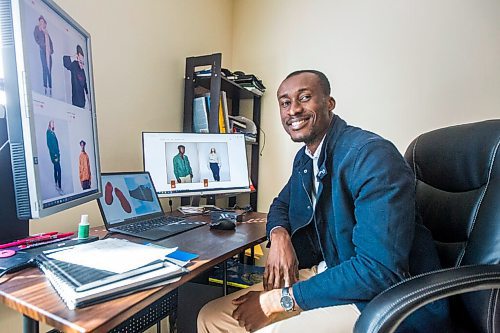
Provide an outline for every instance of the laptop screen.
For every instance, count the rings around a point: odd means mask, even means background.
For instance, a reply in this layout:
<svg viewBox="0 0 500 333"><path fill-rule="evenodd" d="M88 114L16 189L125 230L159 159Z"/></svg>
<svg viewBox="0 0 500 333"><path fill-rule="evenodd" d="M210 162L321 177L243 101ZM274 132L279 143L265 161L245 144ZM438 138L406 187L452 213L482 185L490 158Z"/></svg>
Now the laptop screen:
<svg viewBox="0 0 500 333"><path fill-rule="evenodd" d="M162 209L149 173L147 172L129 172L125 173L102 173L103 196L99 198L99 205L104 221L109 226L119 223L144 217L153 214L163 213Z"/></svg>

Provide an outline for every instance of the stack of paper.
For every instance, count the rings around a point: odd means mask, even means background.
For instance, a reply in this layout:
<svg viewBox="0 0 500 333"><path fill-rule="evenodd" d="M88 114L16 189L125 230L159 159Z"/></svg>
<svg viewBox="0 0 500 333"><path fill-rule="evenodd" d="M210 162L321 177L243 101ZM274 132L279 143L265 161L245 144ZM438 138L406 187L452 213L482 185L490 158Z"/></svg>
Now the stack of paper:
<svg viewBox="0 0 500 333"><path fill-rule="evenodd" d="M204 207L196 206L179 206L177 210L184 214L203 214L204 212Z"/></svg>
<svg viewBox="0 0 500 333"><path fill-rule="evenodd" d="M37 257L37 261L40 268L70 309L81 307L118 297L140 290L175 281L189 271L184 268L169 261L165 260L165 256L171 253L176 249L152 247L131 242L126 240L109 238L60 250L46 251Z"/></svg>

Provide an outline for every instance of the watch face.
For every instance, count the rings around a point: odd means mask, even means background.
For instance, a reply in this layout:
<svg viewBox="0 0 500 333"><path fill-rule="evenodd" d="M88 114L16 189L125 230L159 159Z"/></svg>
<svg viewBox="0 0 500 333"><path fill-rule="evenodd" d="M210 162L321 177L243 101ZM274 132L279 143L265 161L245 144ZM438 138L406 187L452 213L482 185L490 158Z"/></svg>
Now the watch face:
<svg viewBox="0 0 500 333"><path fill-rule="evenodd" d="M289 311L293 310L293 307L294 303L292 297L288 295L283 295L281 298L280 302L282 307L287 311Z"/></svg>

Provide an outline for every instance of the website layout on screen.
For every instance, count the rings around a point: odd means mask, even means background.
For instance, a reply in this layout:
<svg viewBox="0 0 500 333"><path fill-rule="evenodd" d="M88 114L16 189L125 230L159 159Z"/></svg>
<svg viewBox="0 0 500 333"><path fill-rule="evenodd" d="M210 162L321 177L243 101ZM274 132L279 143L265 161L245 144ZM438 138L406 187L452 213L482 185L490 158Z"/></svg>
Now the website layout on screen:
<svg viewBox="0 0 500 333"><path fill-rule="evenodd" d="M143 145L145 170L150 172L157 191L161 195L185 194L189 195L194 192L206 193L211 192L227 192L248 190L249 184L245 143L243 135L231 134L206 134L184 133L143 133Z"/></svg>
<svg viewBox="0 0 500 333"><path fill-rule="evenodd" d="M44 208L72 200L98 190L96 153L92 106L89 54L86 37L40 0L22 0L21 5L23 10L22 33L24 41L26 58L32 97L34 134L36 145L34 153L35 166L37 170L42 201Z"/></svg>

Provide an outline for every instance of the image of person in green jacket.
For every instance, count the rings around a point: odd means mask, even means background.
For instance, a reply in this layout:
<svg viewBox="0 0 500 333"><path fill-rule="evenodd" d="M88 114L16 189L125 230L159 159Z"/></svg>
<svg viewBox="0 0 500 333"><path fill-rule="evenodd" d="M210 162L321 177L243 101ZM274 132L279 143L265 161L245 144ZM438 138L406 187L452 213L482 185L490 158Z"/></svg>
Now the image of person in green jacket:
<svg viewBox="0 0 500 333"><path fill-rule="evenodd" d="M62 195L61 180L60 152L58 141L55 131L55 124L54 120L50 120L48 126L46 133L46 139L51 161L53 164L53 171L55 186L57 191Z"/></svg>
<svg viewBox="0 0 500 333"><path fill-rule="evenodd" d="M185 146L180 144L177 148L179 152L173 159L174 173L176 179L178 183L191 183L193 178L192 169L188 158L185 154Z"/></svg>

